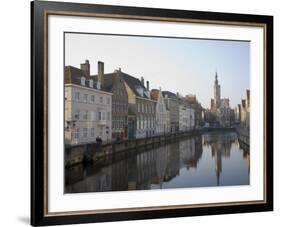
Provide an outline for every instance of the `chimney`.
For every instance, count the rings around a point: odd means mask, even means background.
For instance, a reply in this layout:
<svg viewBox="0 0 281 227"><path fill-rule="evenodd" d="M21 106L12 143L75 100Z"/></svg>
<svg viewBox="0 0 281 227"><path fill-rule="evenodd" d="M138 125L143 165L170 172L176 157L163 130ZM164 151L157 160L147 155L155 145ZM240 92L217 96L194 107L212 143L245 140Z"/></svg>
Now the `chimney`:
<svg viewBox="0 0 281 227"><path fill-rule="evenodd" d="M80 65L80 69L82 70L84 75L86 76L90 76L90 67L89 60L85 60L85 63L81 63Z"/></svg>
<svg viewBox="0 0 281 227"><path fill-rule="evenodd" d="M104 84L104 63L100 61L98 61L98 82L100 83L100 87L103 88Z"/></svg>
<svg viewBox="0 0 281 227"><path fill-rule="evenodd" d="M149 81L146 81L147 89L149 92Z"/></svg>
<svg viewBox="0 0 281 227"><path fill-rule="evenodd" d="M141 77L141 83L144 87L144 79L145 78Z"/></svg>

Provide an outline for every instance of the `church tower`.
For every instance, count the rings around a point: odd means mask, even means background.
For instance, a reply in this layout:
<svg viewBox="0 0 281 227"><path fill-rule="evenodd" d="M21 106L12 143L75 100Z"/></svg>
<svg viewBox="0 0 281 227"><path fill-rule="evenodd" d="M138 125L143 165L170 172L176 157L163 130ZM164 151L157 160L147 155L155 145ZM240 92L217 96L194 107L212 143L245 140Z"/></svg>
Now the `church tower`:
<svg viewBox="0 0 281 227"><path fill-rule="evenodd" d="M217 71L215 75L214 90L214 103L217 110L220 106L221 95L220 86L218 82L218 78Z"/></svg>

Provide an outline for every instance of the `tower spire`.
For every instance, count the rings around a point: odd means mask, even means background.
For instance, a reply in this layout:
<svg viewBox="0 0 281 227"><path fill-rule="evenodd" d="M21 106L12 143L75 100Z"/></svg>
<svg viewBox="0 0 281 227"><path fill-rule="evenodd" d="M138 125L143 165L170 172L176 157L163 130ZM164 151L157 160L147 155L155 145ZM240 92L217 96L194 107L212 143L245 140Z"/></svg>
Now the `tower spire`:
<svg viewBox="0 0 281 227"><path fill-rule="evenodd" d="M215 76L215 82L218 83L218 78L217 71L216 69Z"/></svg>
<svg viewBox="0 0 281 227"><path fill-rule="evenodd" d="M218 77L217 70L215 71L215 75L214 90L214 101L217 109L218 108L220 107L220 98L221 100L220 93L220 86L218 82Z"/></svg>

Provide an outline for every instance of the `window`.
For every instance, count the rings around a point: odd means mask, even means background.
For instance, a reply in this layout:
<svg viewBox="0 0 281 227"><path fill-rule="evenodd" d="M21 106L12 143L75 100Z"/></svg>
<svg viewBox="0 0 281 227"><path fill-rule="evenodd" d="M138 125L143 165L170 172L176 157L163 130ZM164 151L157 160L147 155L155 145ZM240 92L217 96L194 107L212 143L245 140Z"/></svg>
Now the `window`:
<svg viewBox="0 0 281 227"><path fill-rule="evenodd" d="M99 120L102 120L102 112L99 112Z"/></svg>
<svg viewBox="0 0 281 227"><path fill-rule="evenodd" d="M75 112L74 118L77 120L79 120L80 116L80 110L78 108Z"/></svg>
<svg viewBox="0 0 281 227"><path fill-rule="evenodd" d="M81 85L84 86L85 86L86 79L84 78L86 77L81 77Z"/></svg>
<svg viewBox="0 0 281 227"><path fill-rule="evenodd" d="M91 95L91 102L94 103L95 101L95 95Z"/></svg>
<svg viewBox="0 0 281 227"><path fill-rule="evenodd" d="M110 112L107 112L107 119L109 122L110 118Z"/></svg>
<svg viewBox="0 0 281 227"><path fill-rule="evenodd" d="M161 103L159 107L160 112L163 112L163 105Z"/></svg>
<svg viewBox="0 0 281 227"><path fill-rule="evenodd" d="M107 101L108 106L110 103L110 98L108 96Z"/></svg>
<svg viewBox="0 0 281 227"><path fill-rule="evenodd" d="M91 111L91 120L94 121L95 119L95 112L93 111Z"/></svg>
<svg viewBox="0 0 281 227"><path fill-rule="evenodd" d="M106 116L105 112L102 112L102 120L106 120Z"/></svg>
<svg viewBox="0 0 281 227"><path fill-rule="evenodd" d="M84 94L83 96L83 100L86 104L88 100L88 94Z"/></svg>
<svg viewBox="0 0 281 227"><path fill-rule="evenodd" d="M80 97L80 92L75 92L75 100L78 101L79 101Z"/></svg>
<svg viewBox="0 0 281 227"><path fill-rule="evenodd" d="M85 110L84 112L83 119L86 120L88 119L88 110Z"/></svg>
<svg viewBox="0 0 281 227"><path fill-rule="evenodd" d="M83 137L86 138L87 136L87 132L88 134L87 130L88 132L87 128L83 128Z"/></svg>
<svg viewBox="0 0 281 227"><path fill-rule="evenodd" d="M94 137L94 128L91 128L91 137Z"/></svg>
<svg viewBox="0 0 281 227"><path fill-rule="evenodd" d="M88 129L87 128L83 128L83 137L86 138L88 133Z"/></svg>
<svg viewBox="0 0 281 227"><path fill-rule="evenodd" d="M101 95L100 99L100 103L103 103L103 97Z"/></svg>
<svg viewBox="0 0 281 227"><path fill-rule="evenodd" d="M77 128L74 134L74 138L77 139L79 139L80 130L81 129Z"/></svg>

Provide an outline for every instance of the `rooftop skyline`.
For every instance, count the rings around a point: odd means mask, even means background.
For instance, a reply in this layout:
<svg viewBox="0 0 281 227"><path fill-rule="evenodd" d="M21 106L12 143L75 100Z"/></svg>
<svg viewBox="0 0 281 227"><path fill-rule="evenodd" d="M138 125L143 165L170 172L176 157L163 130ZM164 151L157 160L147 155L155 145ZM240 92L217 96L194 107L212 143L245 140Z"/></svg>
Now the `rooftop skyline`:
<svg viewBox="0 0 281 227"><path fill-rule="evenodd" d="M250 43L245 41L231 41L176 38L142 37L130 36L103 35L87 34L65 33L65 65L70 65L79 68L81 63L88 59L91 65L91 75L97 74L97 61L104 61L105 73L109 73L119 68L124 72L140 79L142 77L150 82L150 89L156 88L173 92L179 92L181 95L194 94L197 98L204 108L210 108L210 99L213 98L213 86L215 78L215 74L217 71L219 84L221 85L221 98L229 98L231 107L236 106L246 95L246 89L249 89L249 82L250 62L249 53Z"/></svg>

